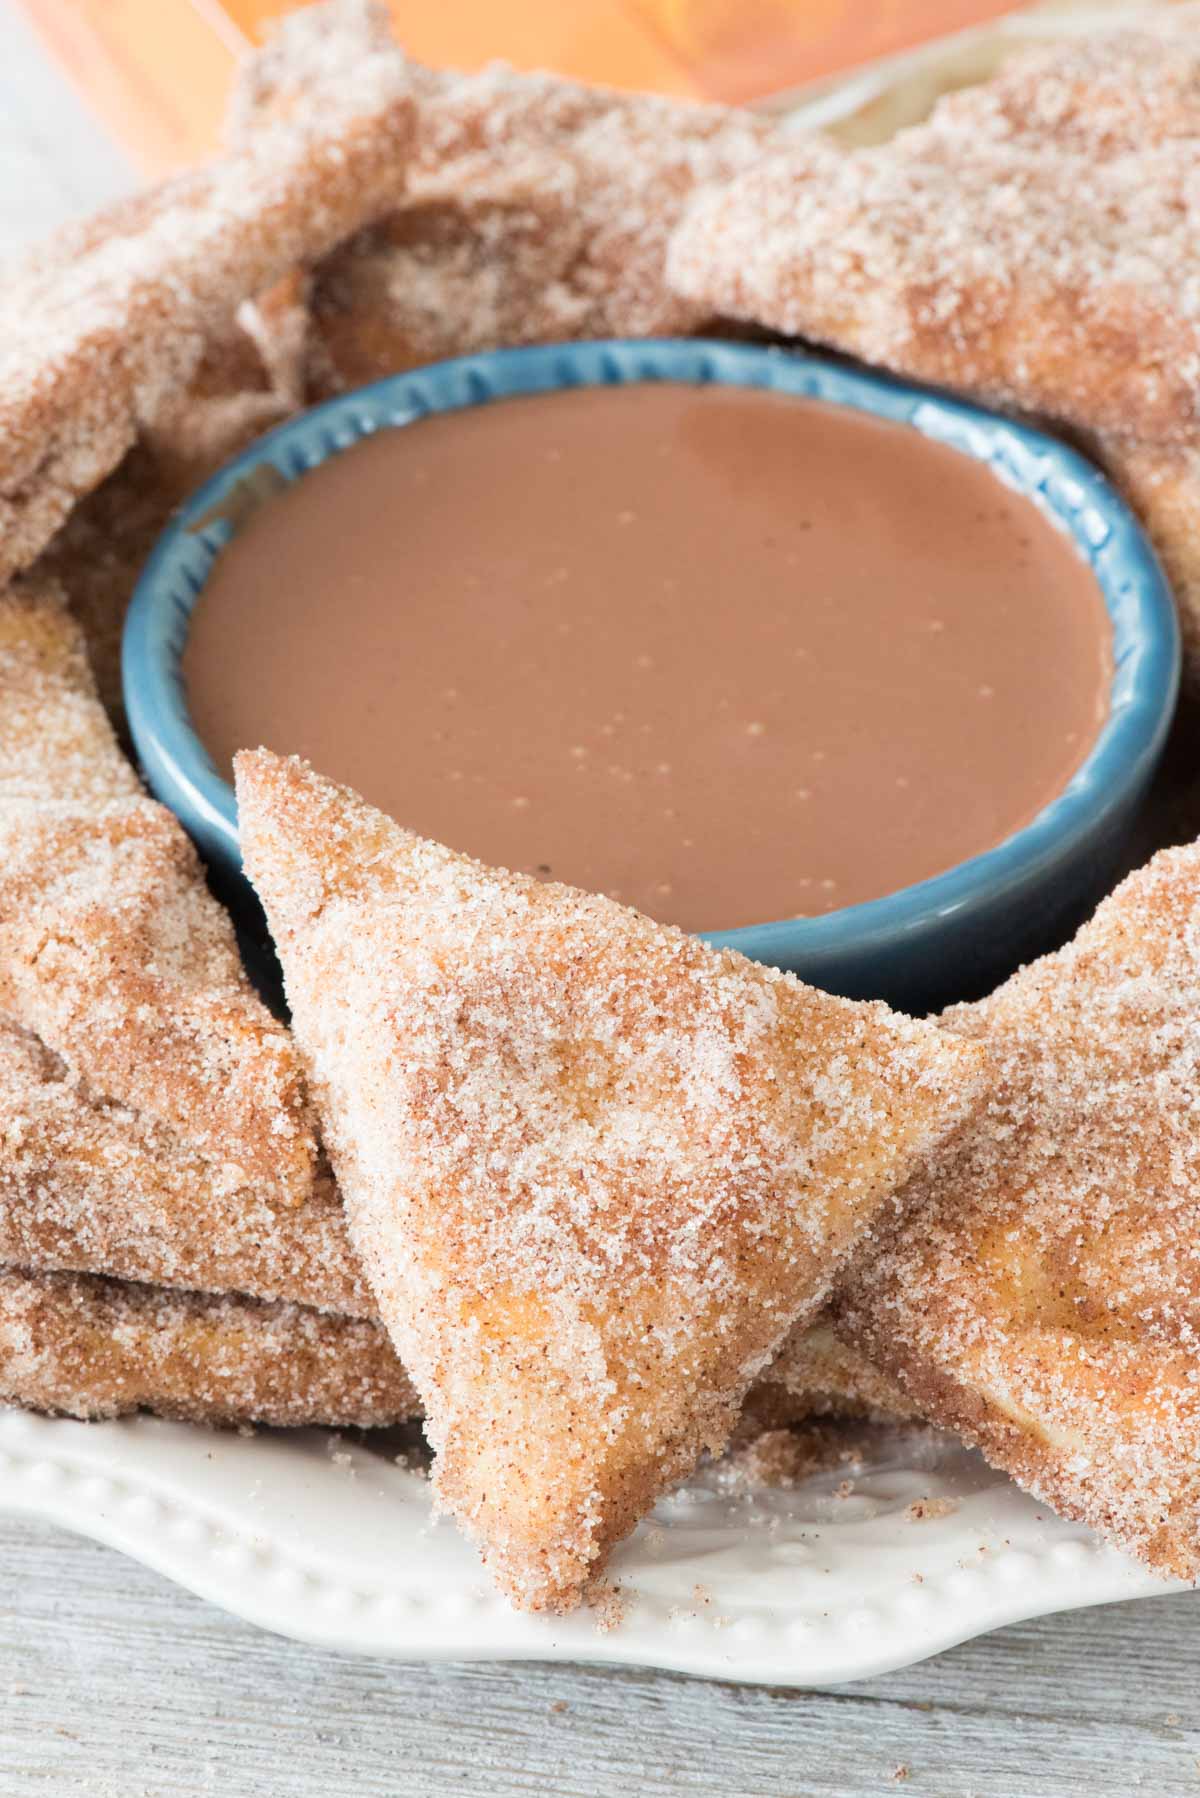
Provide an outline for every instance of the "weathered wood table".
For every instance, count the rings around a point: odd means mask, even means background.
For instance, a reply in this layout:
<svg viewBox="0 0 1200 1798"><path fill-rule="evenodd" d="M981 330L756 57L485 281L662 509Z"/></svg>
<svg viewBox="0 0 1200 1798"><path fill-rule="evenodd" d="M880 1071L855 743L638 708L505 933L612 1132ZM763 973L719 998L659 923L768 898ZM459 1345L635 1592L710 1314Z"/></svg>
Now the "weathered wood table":
<svg viewBox="0 0 1200 1798"><path fill-rule="evenodd" d="M659 1674L533 1666L410 1667L319 1651L276 1639L224 1615L110 1551L47 1528L0 1519L0 1798L31 1798L50 1791L106 1798L203 1794L447 1798L553 1794L555 1798L681 1798L684 1793L721 1793L733 1798L859 1798L902 1791L942 1798L1112 1798L1141 1791L1159 1798L1200 1794L1200 1604L1189 1595L1077 1613L1009 1629L872 1684L816 1694L716 1685ZM10 0L0 0L0 252L115 194L132 179L122 160L56 76Z"/></svg>

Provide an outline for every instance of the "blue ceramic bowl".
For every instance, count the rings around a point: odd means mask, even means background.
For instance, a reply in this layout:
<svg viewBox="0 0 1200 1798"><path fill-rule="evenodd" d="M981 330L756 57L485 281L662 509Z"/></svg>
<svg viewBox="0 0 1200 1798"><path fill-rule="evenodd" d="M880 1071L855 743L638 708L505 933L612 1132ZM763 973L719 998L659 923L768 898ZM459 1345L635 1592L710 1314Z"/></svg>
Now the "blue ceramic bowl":
<svg viewBox="0 0 1200 1798"><path fill-rule="evenodd" d="M913 1009L976 993L1069 930L1103 891L1164 744L1177 688L1180 648L1173 604L1153 553L1133 517L1102 476L1074 451L1033 429L927 390L823 359L773 348L694 340L600 342L500 351L466 357L393 377L326 403L276 429L219 471L176 515L146 564L129 612L122 655L125 700L136 747L152 790L177 813L210 865L216 884L235 904L249 892L241 875L235 797L192 730L179 669L192 609L233 528L226 516L233 489L302 478L307 471L376 430L407 427L432 414L565 387L667 380L764 388L861 410L908 427L990 465L998 479L1030 497L1070 535L1095 572L1113 623L1115 662L1109 717L1093 750L1067 787L1029 825L999 845L930 880L820 918L783 920L712 933L710 940L799 973L820 987L854 996L882 996Z"/></svg>

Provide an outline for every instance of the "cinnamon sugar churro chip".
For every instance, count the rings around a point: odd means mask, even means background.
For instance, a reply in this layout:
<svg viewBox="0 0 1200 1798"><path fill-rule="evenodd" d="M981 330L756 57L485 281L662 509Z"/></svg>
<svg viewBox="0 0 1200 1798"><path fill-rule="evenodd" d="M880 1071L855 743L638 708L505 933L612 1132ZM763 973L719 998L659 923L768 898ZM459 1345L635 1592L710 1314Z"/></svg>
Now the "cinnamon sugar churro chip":
<svg viewBox="0 0 1200 1798"><path fill-rule="evenodd" d="M302 1205L274 1203L249 1187L230 1192L219 1171L171 1132L111 1100L90 1099L39 1040L0 1019L0 1263L31 1269L77 1270L170 1286L298 1301L327 1311L370 1316L376 1310L348 1241L340 1199L328 1175L319 1176Z"/></svg>
<svg viewBox="0 0 1200 1798"><path fill-rule="evenodd" d="M1031 409L1080 426L1160 438L1190 436L1200 424L1200 265L1195 252L1200 216L1200 7L1189 4L1138 24L1015 58L997 79L941 100L928 121L879 146L848 153L819 138L799 138L720 191L699 196L673 241L668 271L678 293L691 303L835 346L909 375L966 388L997 403Z"/></svg>
<svg viewBox="0 0 1200 1798"><path fill-rule="evenodd" d="M111 726L96 701L80 629L67 613L61 589L47 579L30 580L0 597L0 812L13 805L54 803L94 807L140 796L141 789L134 770L115 746Z"/></svg>
<svg viewBox="0 0 1200 1798"><path fill-rule="evenodd" d="M891 1209L892 1191L969 1111L983 1059L974 1046L875 1006L836 1000L599 897L487 868L414 836L299 762L257 751L236 760L243 852L280 951L293 1012L355 1239L387 1324L427 1406L439 1496L481 1545L501 1584L519 1605L565 1609L577 1602L610 1548L704 1449L722 1446L741 1398L793 1322L817 1307L845 1256Z"/></svg>
<svg viewBox="0 0 1200 1798"><path fill-rule="evenodd" d="M377 1324L321 1314L301 1306L174 1292L83 1275L31 1273L0 1267L0 1400L85 1419L115 1417L142 1409L180 1420L218 1424L253 1422L282 1426L388 1427L419 1415L419 1401L384 1332Z"/></svg>
<svg viewBox="0 0 1200 1798"><path fill-rule="evenodd" d="M391 54L417 96L416 136L404 203L316 263L311 279L310 392L333 391L440 358L490 347L574 338L688 332L702 323L709 310L671 293L664 278L665 244L689 197L700 185L729 179L750 164L779 133L775 122L744 111L628 94L495 66L474 74L439 73L408 62L393 44ZM252 132L263 110L302 108L326 64L353 66L357 55L382 54L387 30L376 9L355 7L334 13L322 8L296 15L247 68L232 111L235 136Z"/></svg>
<svg viewBox="0 0 1200 1798"><path fill-rule="evenodd" d="M397 200L413 126L413 102L397 58L367 55L320 87L309 108L266 116L251 139L220 162L176 177L65 230L18 262L0 286L0 581L32 562L80 498L115 468L143 429L171 411L214 339L228 329L240 302L267 288L300 261L320 255Z"/></svg>
<svg viewBox="0 0 1200 1798"><path fill-rule="evenodd" d="M303 1202L311 1189L316 1150L314 1130L291 1038L257 998L243 972L229 919L208 893L197 856L174 817L137 788L89 682L77 630L64 614L11 596L0 597L0 1013L38 1036L93 1096L119 1102L172 1131L212 1163L212 1177L229 1190L254 1184L266 1198Z"/></svg>
<svg viewBox="0 0 1200 1798"><path fill-rule="evenodd" d="M995 1092L948 1162L917 1182L899 1237L859 1270L839 1301L837 1326L903 1386L930 1420L957 1430L1059 1511L1091 1525L1165 1574L1200 1575L1200 1099L1200 850L1199 846L1163 851L1108 898L1070 946L1022 970L990 999L946 1014L951 1030L987 1040L996 1072Z"/></svg>

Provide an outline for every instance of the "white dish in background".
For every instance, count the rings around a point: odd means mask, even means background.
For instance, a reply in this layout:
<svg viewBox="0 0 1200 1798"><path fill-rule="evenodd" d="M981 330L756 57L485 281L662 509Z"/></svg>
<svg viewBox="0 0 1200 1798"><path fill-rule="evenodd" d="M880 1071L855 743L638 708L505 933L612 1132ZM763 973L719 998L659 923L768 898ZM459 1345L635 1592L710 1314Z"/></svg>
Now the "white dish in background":
<svg viewBox="0 0 1200 1798"><path fill-rule="evenodd" d="M448 1519L434 1520L425 1479L373 1449L318 1431L244 1436L144 1418L85 1425L0 1408L0 1510L54 1522L126 1552L223 1608L265 1628L323 1645L406 1660L494 1659L621 1663L772 1685L816 1686L861 1679L906 1665L1011 1621L1076 1607L1179 1590L1099 1543L1087 1529L1061 1521L947 1437L878 1432L865 1471L849 1476L845 1467L814 1475L793 1489L732 1490L720 1470L708 1470L662 1504L614 1559L611 1576L621 1589L621 1621L605 1630L589 1610L564 1619L518 1615L492 1591L477 1556ZM931 1514L914 1521L907 1510L917 1500L932 1500Z"/></svg>
<svg viewBox="0 0 1200 1798"><path fill-rule="evenodd" d="M923 121L943 94L989 79L1012 55L1065 39L1086 38L1098 32L1145 22L1147 11L1160 12L1173 0L1039 0L998 17L769 98L763 109L781 114L798 127L826 131L845 146L855 148L882 143L902 129Z"/></svg>

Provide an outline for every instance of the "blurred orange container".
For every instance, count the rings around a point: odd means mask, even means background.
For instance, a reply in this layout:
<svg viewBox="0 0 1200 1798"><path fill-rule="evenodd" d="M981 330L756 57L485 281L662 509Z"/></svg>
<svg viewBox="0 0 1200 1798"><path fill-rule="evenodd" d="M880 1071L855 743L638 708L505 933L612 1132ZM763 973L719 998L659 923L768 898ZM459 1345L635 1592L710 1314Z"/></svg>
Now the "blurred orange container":
<svg viewBox="0 0 1200 1798"><path fill-rule="evenodd" d="M583 80L711 99L748 102L1012 10L1011 0L502 0L390 0L399 39L425 62L469 68L499 56L522 68L547 68ZM216 143L233 64L289 6L288 0L25 0L26 9L67 74L146 173L155 175L200 158Z"/></svg>

